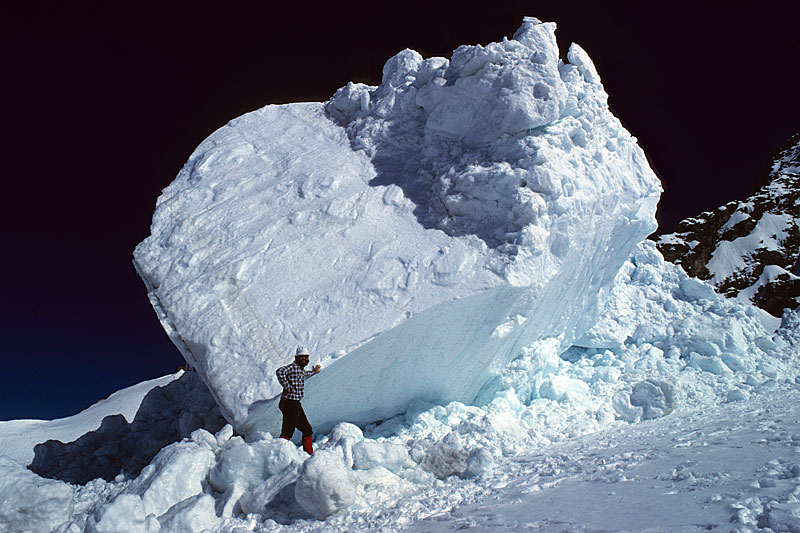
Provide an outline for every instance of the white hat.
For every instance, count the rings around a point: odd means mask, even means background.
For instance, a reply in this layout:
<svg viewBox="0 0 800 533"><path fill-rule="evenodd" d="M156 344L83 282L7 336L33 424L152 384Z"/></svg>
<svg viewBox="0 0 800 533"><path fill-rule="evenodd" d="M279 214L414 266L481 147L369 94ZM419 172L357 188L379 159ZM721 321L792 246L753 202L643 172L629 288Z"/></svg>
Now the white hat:
<svg viewBox="0 0 800 533"><path fill-rule="evenodd" d="M309 355L308 351L303 347L298 347L296 350L295 357L297 357L303 355Z"/></svg>

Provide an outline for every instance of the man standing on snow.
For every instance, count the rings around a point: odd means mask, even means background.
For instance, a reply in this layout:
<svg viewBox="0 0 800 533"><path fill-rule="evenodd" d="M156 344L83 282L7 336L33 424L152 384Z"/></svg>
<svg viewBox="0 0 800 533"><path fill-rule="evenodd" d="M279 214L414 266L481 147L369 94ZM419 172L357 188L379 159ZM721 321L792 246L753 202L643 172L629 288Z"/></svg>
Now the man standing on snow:
<svg viewBox="0 0 800 533"><path fill-rule="evenodd" d="M301 403L304 393L304 387L305 379L319 373L322 367L318 364L311 370L303 370L309 362L309 355L305 348L300 347L296 349L295 361L288 365L281 367L276 370L277 379L283 388L283 392L279 404L279 408L283 415L281 437L290 441L296 427L301 431L303 448L309 455L313 454L312 441L312 428L305 414Z"/></svg>

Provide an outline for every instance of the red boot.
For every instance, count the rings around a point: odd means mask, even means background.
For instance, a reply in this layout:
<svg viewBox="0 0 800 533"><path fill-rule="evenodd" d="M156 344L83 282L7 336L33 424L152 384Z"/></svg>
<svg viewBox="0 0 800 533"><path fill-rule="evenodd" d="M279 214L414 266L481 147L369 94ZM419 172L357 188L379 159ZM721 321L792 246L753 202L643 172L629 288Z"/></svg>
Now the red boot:
<svg viewBox="0 0 800 533"><path fill-rule="evenodd" d="M302 446L304 451L310 455L313 455L312 441L313 435L309 435L307 436L302 438Z"/></svg>
<svg viewBox="0 0 800 533"><path fill-rule="evenodd" d="M283 439L291 441L291 437L289 437L281 435L280 439L281 438L283 438Z"/></svg>

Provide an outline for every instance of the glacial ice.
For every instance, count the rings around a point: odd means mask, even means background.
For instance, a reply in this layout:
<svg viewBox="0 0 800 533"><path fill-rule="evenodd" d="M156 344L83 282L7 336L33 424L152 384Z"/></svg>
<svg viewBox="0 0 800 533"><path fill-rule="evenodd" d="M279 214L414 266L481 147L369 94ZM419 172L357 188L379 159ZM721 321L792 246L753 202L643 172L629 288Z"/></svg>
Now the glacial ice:
<svg viewBox="0 0 800 533"><path fill-rule="evenodd" d="M273 370L289 361L294 345L304 344L326 368L307 383L305 404L317 432L327 432L341 420L364 425L405 412L413 402L476 402L523 348L551 339L563 351L592 328L605 304L617 272L639 242L655 229L654 212L662 188L635 141L608 109L606 95L588 54L572 44L565 63L559 59L553 24L526 17L513 39L482 46L460 46L450 59L423 57L407 49L386 62L380 87L348 83L327 102L268 106L233 120L203 141L158 201L149 237L135 249L135 263L164 329L207 384L227 419L243 434L277 433L279 415L274 399L280 392Z"/></svg>

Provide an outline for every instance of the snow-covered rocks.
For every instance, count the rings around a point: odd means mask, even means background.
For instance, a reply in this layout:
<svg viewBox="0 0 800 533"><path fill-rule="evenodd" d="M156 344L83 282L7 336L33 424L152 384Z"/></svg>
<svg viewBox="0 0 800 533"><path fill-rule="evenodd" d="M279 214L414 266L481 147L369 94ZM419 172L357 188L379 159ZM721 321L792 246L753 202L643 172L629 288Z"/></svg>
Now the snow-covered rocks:
<svg viewBox="0 0 800 533"><path fill-rule="evenodd" d="M606 300L615 275L635 245L655 229L654 213L661 186L635 141L608 109L607 96L586 53L573 44L566 61L559 60L553 24L527 18L513 39L483 46L461 46L450 58L423 58L408 49L387 61L379 88L349 83L324 104L271 105L233 120L204 141L158 200L150 235L135 251L135 263L163 326L186 358L204 378L226 416L241 433L277 432L279 413L273 399L281 392L273 372L300 342L327 368L307 383L305 404L317 432L326 432L341 420L363 424L401 414L414 399L443 404L453 401L472 402L522 348L544 338L557 338L564 350L593 325Z"/></svg>
<svg viewBox="0 0 800 533"><path fill-rule="evenodd" d="M796 134L788 140L771 161L770 172L757 192L743 201L733 201L710 212L705 212L681 222L675 233L660 236L658 246L667 259L681 265L689 274L710 282L723 294L752 302L779 319L785 308L796 309L800 303L800 192L800 134Z"/></svg>

